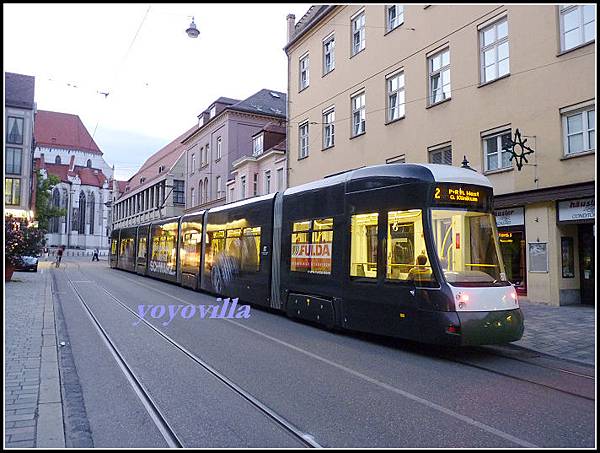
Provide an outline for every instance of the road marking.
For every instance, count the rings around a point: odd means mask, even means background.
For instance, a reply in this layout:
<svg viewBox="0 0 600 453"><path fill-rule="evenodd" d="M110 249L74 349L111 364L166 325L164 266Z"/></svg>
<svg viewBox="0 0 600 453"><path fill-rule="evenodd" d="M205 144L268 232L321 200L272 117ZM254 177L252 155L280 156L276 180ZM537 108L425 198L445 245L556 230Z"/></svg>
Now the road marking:
<svg viewBox="0 0 600 453"><path fill-rule="evenodd" d="M383 382L340 364L305 350L301 348L229 319L223 319L247 330L271 340L279 344L346 372L363 380L433 409L462 421L466 423L479 428L482 430L527 448L541 448L536 445L519 438L449 409L423 398ZM184 303L190 304L190 302L168 293L125 276L120 276L123 278Z"/></svg>

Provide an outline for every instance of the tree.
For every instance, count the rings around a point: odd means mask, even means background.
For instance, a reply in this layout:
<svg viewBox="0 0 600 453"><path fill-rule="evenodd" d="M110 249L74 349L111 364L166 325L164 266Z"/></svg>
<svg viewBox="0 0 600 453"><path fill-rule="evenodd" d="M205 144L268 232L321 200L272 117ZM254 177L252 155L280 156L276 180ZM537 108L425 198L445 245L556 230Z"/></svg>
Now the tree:
<svg viewBox="0 0 600 453"><path fill-rule="evenodd" d="M9 215L5 219L5 252L6 264L14 267L19 264L22 256L38 256L41 252L42 248L45 243L45 237L44 232L22 220Z"/></svg>
<svg viewBox="0 0 600 453"><path fill-rule="evenodd" d="M36 170L37 177L36 198L36 219L38 222L39 229L46 233L48 230L49 220L54 217L60 217L66 215L66 209L58 207L52 205L52 193L55 186L61 182L57 176L53 175L48 175L45 179L41 177L39 170Z"/></svg>

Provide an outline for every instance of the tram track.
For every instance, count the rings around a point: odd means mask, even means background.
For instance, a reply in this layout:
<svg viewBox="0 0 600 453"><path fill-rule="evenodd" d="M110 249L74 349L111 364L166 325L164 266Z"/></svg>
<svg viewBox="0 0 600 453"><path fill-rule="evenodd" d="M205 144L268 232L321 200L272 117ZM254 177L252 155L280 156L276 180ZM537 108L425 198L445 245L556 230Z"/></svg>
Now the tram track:
<svg viewBox="0 0 600 453"><path fill-rule="evenodd" d="M84 308L92 323L105 343L137 395L170 448L186 448L173 429L169 424L166 417L153 400L149 392L145 389L108 334L74 285L74 281L66 275L67 282ZM243 399L290 435L300 441L300 443L309 448L323 448L312 435L305 433L288 420L246 391L166 334L143 318L141 322L162 338ZM139 319L139 315L116 296L95 281L85 280L87 282L93 283L117 304ZM79 264L75 264L82 275L87 275L81 269Z"/></svg>

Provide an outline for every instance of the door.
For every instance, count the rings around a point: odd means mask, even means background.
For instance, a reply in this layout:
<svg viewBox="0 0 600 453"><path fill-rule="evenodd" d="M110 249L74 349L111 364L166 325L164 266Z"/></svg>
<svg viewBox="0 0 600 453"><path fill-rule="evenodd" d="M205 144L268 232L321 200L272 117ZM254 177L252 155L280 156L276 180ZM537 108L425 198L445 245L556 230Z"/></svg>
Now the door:
<svg viewBox="0 0 600 453"><path fill-rule="evenodd" d="M592 224L583 224L578 226L579 232L579 247L580 269L581 303L588 305L595 305L595 300L594 294L595 288L595 259L594 236L594 229Z"/></svg>

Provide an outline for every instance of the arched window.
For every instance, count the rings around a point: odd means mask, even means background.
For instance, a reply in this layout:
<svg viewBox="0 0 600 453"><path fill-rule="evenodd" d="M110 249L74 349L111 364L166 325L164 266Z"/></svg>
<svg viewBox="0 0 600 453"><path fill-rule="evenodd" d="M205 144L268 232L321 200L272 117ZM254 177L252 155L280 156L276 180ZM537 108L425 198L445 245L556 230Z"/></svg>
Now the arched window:
<svg viewBox="0 0 600 453"><path fill-rule="evenodd" d="M49 228L49 233L59 233L59 223L60 217L50 217L48 228ZM54 188L53 190L51 202L51 206L56 208L60 208L60 192L58 188Z"/></svg>
<svg viewBox="0 0 600 453"><path fill-rule="evenodd" d="M203 183L203 182L201 179L199 183L198 194L199 200L199 204L203 204L204 202Z"/></svg>
<svg viewBox="0 0 600 453"><path fill-rule="evenodd" d="M57 155L55 158L55 164L61 164L61 159L60 155Z"/></svg>
<svg viewBox="0 0 600 453"><path fill-rule="evenodd" d="M86 199L85 195L83 191L80 192L79 201L79 212L78 233L81 234L85 234L85 227Z"/></svg>
<svg viewBox="0 0 600 453"><path fill-rule="evenodd" d="M205 178L204 183L204 198L205 202L208 202L209 200L209 194L208 189L209 187L208 178Z"/></svg>
<svg viewBox="0 0 600 453"><path fill-rule="evenodd" d="M90 194L89 205L89 219L90 229L89 234L94 234L95 211L95 198L94 193Z"/></svg>
<svg viewBox="0 0 600 453"><path fill-rule="evenodd" d="M88 168L92 168L92 163L91 159L88 159L86 165Z"/></svg>

